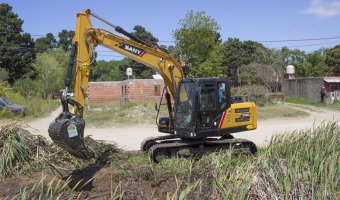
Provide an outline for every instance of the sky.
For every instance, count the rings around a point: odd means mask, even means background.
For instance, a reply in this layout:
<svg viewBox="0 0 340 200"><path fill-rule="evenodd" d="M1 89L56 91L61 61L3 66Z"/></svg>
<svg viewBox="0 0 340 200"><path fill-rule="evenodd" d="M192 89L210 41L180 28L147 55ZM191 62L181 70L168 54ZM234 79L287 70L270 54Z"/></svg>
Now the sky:
<svg viewBox="0 0 340 200"><path fill-rule="evenodd" d="M53 1L45 0L1 0L0 3L7 3L13 7L12 12L18 14L19 18L24 20L23 31L31 34L34 39L45 36L48 32L56 36L62 29L75 30L76 14L81 11L87 9L115 25L119 26L132 33L134 25L140 25L160 40L159 45L174 45L173 31L180 28L179 21L184 18L189 11L205 11L206 15L215 20L220 27L221 41L226 41L230 38L238 38L242 41L250 40L261 42L265 47L279 49L285 46L291 49L298 49L310 53L321 48L333 47L340 43L340 0L215 0L173 0L169 1L159 0L120 0L57 0ZM98 60L119 60L122 56L103 48L97 48L98 54ZM102 28L114 32L111 28L92 18L93 27Z"/></svg>

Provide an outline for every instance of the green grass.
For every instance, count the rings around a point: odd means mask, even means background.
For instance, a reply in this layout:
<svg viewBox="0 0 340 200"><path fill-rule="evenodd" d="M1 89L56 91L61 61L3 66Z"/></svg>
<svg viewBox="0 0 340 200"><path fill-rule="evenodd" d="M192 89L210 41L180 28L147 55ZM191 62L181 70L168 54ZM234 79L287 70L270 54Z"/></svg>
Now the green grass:
<svg viewBox="0 0 340 200"><path fill-rule="evenodd" d="M48 115L49 114L59 106L60 106L60 102L58 101L41 99L36 97L26 98L16 93L5 93L8 95L4 96L9 99L13 103L21 105L26 106L27 109L25 113L26 114L16 115L10 112L5 112L4 110L0 112L0 118L15 119L25 118L26 119L31 119L43 117Z"/></svg>
<svg viewBox="0 0 340 200"><path fill-rule="evenodd" d="M335 101L331 104L320 103L322 102L318 99L312 99L296 97L288 97L284 99L287 103L291 103L303 105L310 105L322 108L331 109L331 110L340 111L340 101Z"/></svg>
<svg viewBox="0 0 340 200"><path fill-rule="evenodd" d="M309 113L296 109L290 105L284 104L266 104L265 106L257 107L257 111L258 119L260 120L264 120L278 118L288 118L305 117L309 115Z"/></svg>
<svg viewBox="0 0 340 200"><path fill-rule="evenodd" d="M326 105L322 103L321 104L320 100L316 99L312 99L299 97L286 97L285 100L285 102L289 103L302 104L313 105L317 106Z"/></svg>
<svg viewBox="0 0 340 200"><path fill-rule="evenodd" d="M118 127L125 126L131 126L131 125L135 126L141 124L156 124L156 118L157 112L155 109L155 104L150 102L142 101L140 102L115 102L102 104L98 104L90 105L90 109L87 108L84 115L84 118L86 121L87 126L103 127L114 126ZM166 107L162 105L162 108L160 116L167 116L166 111Z"/></svg>

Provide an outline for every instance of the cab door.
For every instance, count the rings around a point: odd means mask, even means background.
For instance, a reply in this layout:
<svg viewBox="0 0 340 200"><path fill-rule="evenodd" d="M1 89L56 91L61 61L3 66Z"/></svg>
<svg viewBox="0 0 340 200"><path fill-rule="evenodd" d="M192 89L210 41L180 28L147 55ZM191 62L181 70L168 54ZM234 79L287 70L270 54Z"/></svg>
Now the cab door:
<svg viewBox="0 0 340 200"><path fill-rule="evenodd" d="M199 127L198 128L198 129L203 130L208 129L210 130L213 123L214 118L217 116L217 109L218 111L217 103L217 99L216 82L213 81L207 82L204 81L199 84L200 92L199 91L198 102L198 119L197 117Z"/></svg>
<svg viewBox="0 0 340 200"><path fill-rule="evenodd" d="M227 109L230 108L230 87L228 79L224 77L220 77L218 78L202 79L198 85L199 91L197 101L198 102L197 109L197 127L196 131L206 136L219 135L219 130L220 124Z"/></svg>

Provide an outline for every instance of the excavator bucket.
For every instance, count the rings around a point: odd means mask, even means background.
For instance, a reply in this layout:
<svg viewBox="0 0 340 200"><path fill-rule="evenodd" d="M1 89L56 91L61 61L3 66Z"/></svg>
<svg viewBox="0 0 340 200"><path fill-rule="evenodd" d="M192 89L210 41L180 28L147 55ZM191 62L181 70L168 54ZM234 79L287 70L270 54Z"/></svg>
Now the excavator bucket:
<svg viewBox="0 0 340 200"><path fill-rule="evenodd" d="M69 112L62 112L50 125L48 131L49 135L53 142L62 148L66 150L71 154L77 157L84 159L91 159L94 155L86 146L84 140L84 134L85 122L83 118Z"/></svg>

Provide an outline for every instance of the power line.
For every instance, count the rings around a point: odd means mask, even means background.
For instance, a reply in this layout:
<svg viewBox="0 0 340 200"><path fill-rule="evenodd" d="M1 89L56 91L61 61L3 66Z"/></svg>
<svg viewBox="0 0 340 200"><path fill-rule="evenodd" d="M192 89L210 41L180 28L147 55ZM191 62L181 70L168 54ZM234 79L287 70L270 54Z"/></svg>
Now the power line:
<svg viewBox="0 0 340 200"><path fill-rule="evenodd" d="M102 57L120 57L121 58L126 56L114 55L102 55L100 54L97 56Z"/></svg>
<svg viewBox="0 0 340 200"><path fill-rule="evenodd" d="M293 39L287 39L269 40L252 40L255 42L266 43L270 43L287 42L293 42L310 41L316 41L325 40L340 39L340 36L336 36L332 37L328 37L316 38L311 38ZM158 42L165 43L173 43L176 41L168 40L162 40ZM30 34L31 36L38 37L44 37L47 35L35 34ZM19 33L13 32L0 32L0 34L17 34ZM52 35L55 37L59 37L60 36L56 36Z"/></svg>
<svg viewBox="0 0 340 200"><path fill-rule="evenodd" d="M11 46L0 46L0 49L14 49L31 50L42 51L50 49L51 48L45 48L29 47ZM289 48L305 47L310 46L317 46L331 44L340 44L340 41L336 42L330 42L326 43L310 44L302 45L286 46ZM95 52L102 53L115 53L114 51L108 50L98 50ZM105 55L98 55L100 56L104 56L121 57L125 57L123 56ZM340 38L340 37L332 37L335 38ZM307 39L303 40L306 41Z"/></svg>
<svg viewBox="0 0 340 200"><path fill-rule="evenodd" d="M301 39L290 39L280 40L276 40L260 41L254 41L256 42L267 43L282 42L294 42L309 41L317 41L324 40L339 39L340 37L336 36L338 37L333 37L321 38L317 38Z"/></svg>
<svg viewBox="0 0 340 200"><path fill-rule="evenodd" d="M311 46L317 46L329 44L340 44L340 41L336 42L334 42L324 43L313 44L303 45L289 46L287 47L292 48L300 47Z"/></svg>

